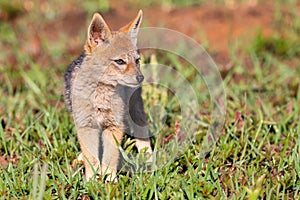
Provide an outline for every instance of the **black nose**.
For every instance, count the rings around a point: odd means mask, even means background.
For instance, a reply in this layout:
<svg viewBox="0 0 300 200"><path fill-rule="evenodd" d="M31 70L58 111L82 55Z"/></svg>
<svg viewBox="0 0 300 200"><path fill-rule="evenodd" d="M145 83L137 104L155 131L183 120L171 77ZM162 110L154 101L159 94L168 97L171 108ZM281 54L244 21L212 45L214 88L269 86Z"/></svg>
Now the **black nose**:
<svg viewBox="0 0 300 200"><path fill-rule="evenodd" d="M139 75L137 76L136 77L137 81L140 83L144 80L144 76L143 75Z"/></svg>

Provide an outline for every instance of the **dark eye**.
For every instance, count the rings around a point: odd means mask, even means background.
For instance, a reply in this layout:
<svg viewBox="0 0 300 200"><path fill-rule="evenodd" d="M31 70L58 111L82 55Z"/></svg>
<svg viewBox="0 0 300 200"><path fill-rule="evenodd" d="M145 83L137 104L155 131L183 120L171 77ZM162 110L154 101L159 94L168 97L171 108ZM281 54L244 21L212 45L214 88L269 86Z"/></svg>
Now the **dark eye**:
<svg viewBox="0 0 300 200"><path fill-rule="evenodd" d="M122 59L118 59L113 61L119 65L123 65L127 63Z"/></svg>
<svg viewBox="0 0 300 200"><path fill-rule="evenodd" d="M140 62L140 58L138 58L135 60L136 64L139 64Z"/></svg>

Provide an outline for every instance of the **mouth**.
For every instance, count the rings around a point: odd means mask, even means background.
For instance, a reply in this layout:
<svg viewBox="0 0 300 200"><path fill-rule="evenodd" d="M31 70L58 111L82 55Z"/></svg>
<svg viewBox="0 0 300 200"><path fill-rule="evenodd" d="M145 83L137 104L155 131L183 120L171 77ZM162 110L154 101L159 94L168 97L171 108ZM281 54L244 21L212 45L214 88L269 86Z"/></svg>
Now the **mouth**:
<svg viewBox="0 0 300 200"><path fill-rule="evenodd" d="M130 83L122 81L124 82L120 83L120 85L122 85L130 87L137 87L141 86L141 83L135 82L137 83Z"/></svg>

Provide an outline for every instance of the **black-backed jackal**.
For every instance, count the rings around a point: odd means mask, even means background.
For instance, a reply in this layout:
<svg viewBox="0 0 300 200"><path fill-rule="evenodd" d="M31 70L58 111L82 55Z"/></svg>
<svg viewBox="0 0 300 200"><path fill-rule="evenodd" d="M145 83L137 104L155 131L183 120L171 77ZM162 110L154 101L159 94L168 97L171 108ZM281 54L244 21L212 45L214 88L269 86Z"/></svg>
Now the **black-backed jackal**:
<svg viewBox="0 0 300 200"><path fill-rule="evenodd" d="M100 14L95 13L87 31L87 40L84 47L84 53L70 65L65 74L65 97L67 105L72 114L75 123L78 139L81 147L86 177L88 180L96 174L105 175L109 175L109 180L114 179L116 175L120 154L118 147L122 140L124 134L130 131L136 138L136 145L139 151L144 147L148 148L147 152L151 154L150 140L148 135L147 120L144 110L141 95L141 84L144 78L140 70L140 56L137 47L137 38L138 30L142 20L142 13L140 10L135 19L127 25L116 31L112 32Z"/></svg>

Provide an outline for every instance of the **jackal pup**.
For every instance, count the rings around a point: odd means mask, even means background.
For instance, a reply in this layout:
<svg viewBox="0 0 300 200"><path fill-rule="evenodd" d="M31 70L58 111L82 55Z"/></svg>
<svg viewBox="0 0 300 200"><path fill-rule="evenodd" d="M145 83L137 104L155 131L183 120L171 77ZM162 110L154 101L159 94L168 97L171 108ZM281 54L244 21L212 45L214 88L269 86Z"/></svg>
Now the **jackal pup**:
<svg viewBox="0 0 300 200"><path fill-rule="evenodd" d="M142 20L142 11L139 12L135 19L127 25L116 31L112 32L100 14L96 13L93 17L87 31L87 40L84 47L84 53L69 66L65 74L65 97L67 105L72 114L75 123L78 139L81 147L85 171L85 175L88 180L97 174L106 175L111 180L116 177L117 169L119 163L120 153L117 146L121 143L124 133L132 135L136 138L136 146L139 151L146 146L146 152L151 153L150 140L148 135L147 120L144 110L141 95L141 84L144 78L141 72L139 63L140 57L137 47L137 38L138 30Z"/></svg>

